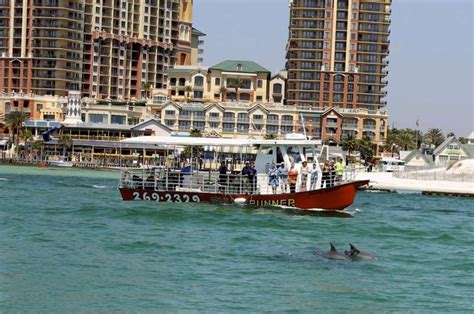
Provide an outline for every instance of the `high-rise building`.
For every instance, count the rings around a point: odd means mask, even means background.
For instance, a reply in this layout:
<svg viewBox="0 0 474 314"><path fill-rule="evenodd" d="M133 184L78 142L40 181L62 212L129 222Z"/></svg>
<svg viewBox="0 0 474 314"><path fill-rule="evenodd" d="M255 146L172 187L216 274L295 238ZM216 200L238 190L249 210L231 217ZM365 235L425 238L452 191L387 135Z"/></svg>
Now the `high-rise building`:
<svg viewBox="0 0 474 314"><path fill-rule="evenodd" d="M382 99L386 96L386 82L389 48L391 0L290 0L290 15L289 38L287 49L287 68L288 72L287 89L287 104L321 109L335 107L347 109L355 109L360 108L375 112L385 106L386 102ZM344 133L353 135L358 138L369 137L382 142L386 131L386 120L382 126L368 121L351 121L351 124L366 125L371 128L352 130L321 130L323 141L325 134L339 134L338 142Z"/></svg>
<svg viewBox="0 0 474 314"><path fill-rule="evenodd" d="M0 0L0 92L66 96L69 90L80 91L82 96L100 99L126 99L141 98L148 88L166 88L166 70L176 64L191 65L192 13L193 0Z"/></svg>

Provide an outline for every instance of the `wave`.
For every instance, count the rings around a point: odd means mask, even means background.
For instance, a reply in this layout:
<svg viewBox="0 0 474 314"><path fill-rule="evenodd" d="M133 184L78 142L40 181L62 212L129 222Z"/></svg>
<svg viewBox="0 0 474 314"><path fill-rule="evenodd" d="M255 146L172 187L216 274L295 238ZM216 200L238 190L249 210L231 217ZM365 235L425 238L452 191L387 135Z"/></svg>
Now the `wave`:
<svg viewBox="0 0 474 314"><path fill-rule="evenodd" d="M5 178L0 178L0 181L11 181L9 179Z"/></svg>
<svg viewBox="0 0 474 314"><path fill-rule="evenodd" d="M92 187L99 189L103 189L107 188L107 186L101 185L92 185Z"/></svg>

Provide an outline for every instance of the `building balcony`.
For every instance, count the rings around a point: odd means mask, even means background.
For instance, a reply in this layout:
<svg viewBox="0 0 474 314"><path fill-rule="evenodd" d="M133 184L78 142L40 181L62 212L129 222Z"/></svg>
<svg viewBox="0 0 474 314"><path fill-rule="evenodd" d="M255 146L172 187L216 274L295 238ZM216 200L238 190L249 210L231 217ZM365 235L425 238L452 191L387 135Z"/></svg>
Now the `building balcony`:
<svg viewBox="0 0 474 314"><path fill-rule="evenodd" d="M293 120L281 120L281 125L291 126L295 123L294 122Z"/></svg>
<svg viewBox="0 0 474 314"><path fill-rule="evenodd" d="M376 126L374 125L364 125L363 128L365 130L375 130L376 128Z"/></svg>
<svg viewBox="0 0 474 314"><path fill-rule="evenodd" d="M343 129L358 129L358 125L356 124L347 123L343 123L342 126Z"/></svg>
<svg viewBox="0 0 474 314"><path fill-rule="evenodd" d="M224 115L223 120L225 122L235 122L235 117L225 117Z"/></svg>
<svg viewBox="0 0 474 314"><path fill-rule="evenodd" d="M326 127L330 127L337 128L338 126L339 125L335 122L327 122Z"/></svg>
<svg viewBox="0 0 474 314"><path fill-rule="evenodd" d="M212 116L208 116L208 121L219 122L221 121L221 117L217 116L218 117Z"/></svg>
<svg viewBox="0 0 474 314"><path fill-rule="evenodd" d="M190 121L192 118L192 116L190 115L180 115L179 118L179 120Z"/></svg>

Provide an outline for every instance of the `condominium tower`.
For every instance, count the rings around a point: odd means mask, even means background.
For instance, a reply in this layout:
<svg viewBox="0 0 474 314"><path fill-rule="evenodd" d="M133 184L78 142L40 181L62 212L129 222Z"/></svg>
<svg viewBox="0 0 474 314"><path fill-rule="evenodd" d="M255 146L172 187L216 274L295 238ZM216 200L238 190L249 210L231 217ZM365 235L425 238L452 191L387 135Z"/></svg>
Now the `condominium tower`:
<svg viewBox="0 0 474 314"><path fill-rule="evenodd" d="M192 13L193 0L0 0L0 92L66 96L69 90L81 91L82 96L100 99L126 99L141 98L146 88L164 88L167 80L165 71L176 64L191 65Z"/></svg>
<svg viewBox="0 0 474 314"><path fill-rule="evenodd" d="M372 110L377 110L385 106L385 92L389 49L389 33L391 6L391 0L290 0L290 16L289 39L287 50L287 66L288 70L287 101L288 105L301 105L306 107L321 108L335 107L352 109L361 108Z"/></svg>

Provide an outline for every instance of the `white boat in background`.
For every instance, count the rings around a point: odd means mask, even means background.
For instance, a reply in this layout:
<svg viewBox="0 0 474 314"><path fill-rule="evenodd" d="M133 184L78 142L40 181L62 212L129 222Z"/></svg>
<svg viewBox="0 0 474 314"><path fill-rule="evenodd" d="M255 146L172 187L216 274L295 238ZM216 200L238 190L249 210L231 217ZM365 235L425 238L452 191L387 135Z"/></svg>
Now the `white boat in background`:
<svg viewBox="0 0 474 314"><path fill-rule="evenodd" d="M72 167L75 165L71 162L69 162L62 159L58 160L49 160L48 163L50 166L63 167Z"/></svg>
<svg viewBox="0 0 474 314"><path fill-rule="evenodd" d="M380 161L380 166L382 171L385 172L404 171L405 169L405 161L403 160L398 159L394 158L382 158Z"/></svg>

